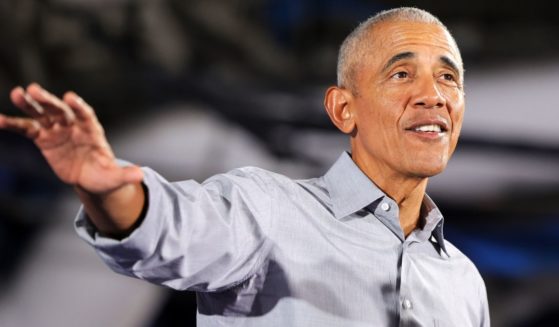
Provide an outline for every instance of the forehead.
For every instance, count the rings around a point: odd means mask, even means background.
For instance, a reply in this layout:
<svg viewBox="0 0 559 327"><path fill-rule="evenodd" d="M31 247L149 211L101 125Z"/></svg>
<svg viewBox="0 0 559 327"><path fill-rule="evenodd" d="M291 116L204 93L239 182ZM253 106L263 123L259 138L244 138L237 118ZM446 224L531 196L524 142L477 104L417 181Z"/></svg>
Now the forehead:
<svg viewBox="0 0 559 327"><path fill-rule="evenodd" d="M368 39L372 42L373 56L379 60L383 61L397 53L408 51L416 52L427 51L439 55L446 55L461 64L461 57L458 49L450 34L441 26L437 24L429 23L402 21L388 21L376 25L368 34Z"/></svg>

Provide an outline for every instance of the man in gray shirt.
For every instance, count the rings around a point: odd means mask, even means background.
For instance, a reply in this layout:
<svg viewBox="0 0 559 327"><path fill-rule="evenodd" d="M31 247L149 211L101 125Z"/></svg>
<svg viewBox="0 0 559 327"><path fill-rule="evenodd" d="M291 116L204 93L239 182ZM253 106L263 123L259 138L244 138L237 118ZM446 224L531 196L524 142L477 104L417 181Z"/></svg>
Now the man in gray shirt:
<svg viewBox="0 0 559 327"><path fill-rule="evenodd" d="M60 179L74 187L84 205L76 221L78 234L95 247L102 259L115 271L176 289L198 291L198 322L200 326L490 326L484 282L473 264L443 237L443 216L425 192L428 178L443 171L457 143L464 111L463 64L455 41L441 22L427 12L411 8L402 8L380 13L358 26L341 45L338 66L338 85L326 90L325 107L333 123L350 138L351 153L344 153L324 176L308 180L295 180L257 168L245 168L215 176L202 183L187 181L170 183L151 169L117 163L92 109L72 91L61 100L35 84L12 90L11 99L31 118L0 117L0 127L20 132L33 139Z"/></svg>

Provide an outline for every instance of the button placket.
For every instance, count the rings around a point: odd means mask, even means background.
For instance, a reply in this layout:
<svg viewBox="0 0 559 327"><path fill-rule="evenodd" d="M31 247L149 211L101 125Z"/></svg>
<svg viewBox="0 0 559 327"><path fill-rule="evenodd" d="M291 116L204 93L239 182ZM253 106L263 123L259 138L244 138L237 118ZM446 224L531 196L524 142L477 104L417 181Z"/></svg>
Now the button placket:
<svg viewBox="0 0 559 327"><path fill-rule="evenodd" d="M407 312L413 309L413 303L409 297L410 293L410 289L408 286L408 278L409 252L409 242L403 241L401 249L401 256L400 279L401 283L399 292L400 299L399 297L400 311L401 317L404 317L408 315Z"/></svg>

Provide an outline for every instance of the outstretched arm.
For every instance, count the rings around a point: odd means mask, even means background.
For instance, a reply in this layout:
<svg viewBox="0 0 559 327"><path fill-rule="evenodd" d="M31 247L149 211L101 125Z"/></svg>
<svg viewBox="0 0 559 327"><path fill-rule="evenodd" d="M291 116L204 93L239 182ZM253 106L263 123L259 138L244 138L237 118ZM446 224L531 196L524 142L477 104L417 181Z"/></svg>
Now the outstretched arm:
<svg viewBox="0 0 559 327"><path fill-rule="evenodd" d="M105 137L104 132L92 108L73 92L67 92L61 100L34 83L25 88L15 87L10 94L12 102L29 117L23 118L0 115L0 128L17 132L31 139L38 147L55 173L61 181L74 187L91 221L101 233L115 237L122 237L128 234L139 219L146 201L142 184L143 174L138 166L121 167L116 163L114 155Z"/></svg>

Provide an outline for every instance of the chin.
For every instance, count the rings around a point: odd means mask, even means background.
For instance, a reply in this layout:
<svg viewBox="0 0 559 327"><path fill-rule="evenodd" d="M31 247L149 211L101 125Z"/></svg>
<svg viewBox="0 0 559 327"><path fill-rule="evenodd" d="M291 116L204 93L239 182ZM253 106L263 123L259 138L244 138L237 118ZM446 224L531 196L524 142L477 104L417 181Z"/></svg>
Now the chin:
<svg viewBox="0 0 559 327"><path fill-rule="evenodd" d="M416 165L411 169L410 170L415 177L425 178L432 177L441 173L445 170L447 162L445 161L446 162L430 163L431 164Z"/></svg>
<svg viewBox="0 0 559 327"><path fill-rule="evenodd" d="M423 152L417 153L415 157L407 159L413 159L410 161L408 161L409 167L408 165L409 170L408 171L412 172L415 176L424 178L427 177L431 177L437 175L441 173L446 169L450 156L447 151L432 151L428 152Z"/></svg>

